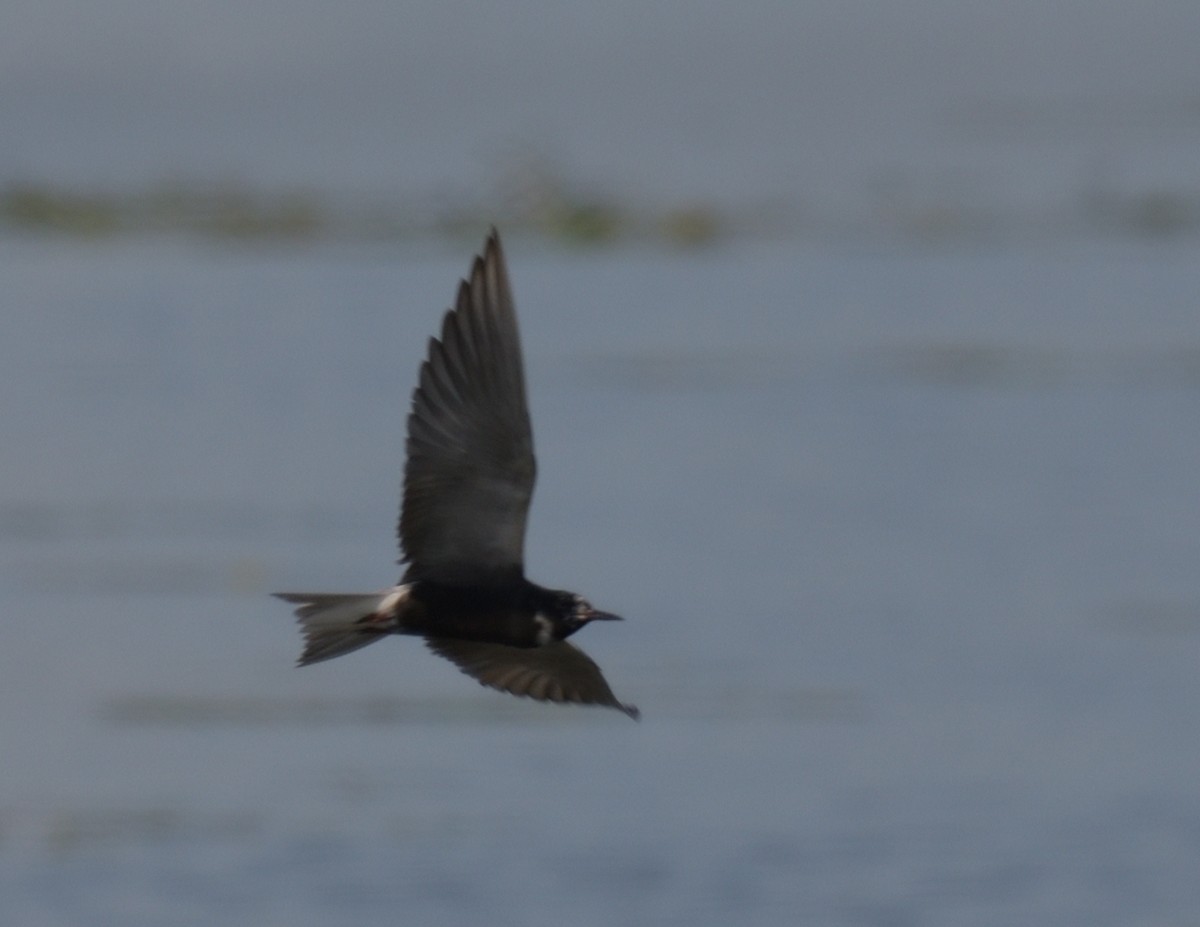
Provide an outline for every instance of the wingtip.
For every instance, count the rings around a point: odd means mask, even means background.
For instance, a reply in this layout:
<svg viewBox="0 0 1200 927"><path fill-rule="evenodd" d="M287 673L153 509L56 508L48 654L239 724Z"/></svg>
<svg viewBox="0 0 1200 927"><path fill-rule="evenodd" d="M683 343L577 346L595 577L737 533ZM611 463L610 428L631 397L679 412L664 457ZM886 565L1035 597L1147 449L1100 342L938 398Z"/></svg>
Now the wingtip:
<svg viewBox="0 0 1200 927"><path fill-rule="evenodd" d="M495 225L491 225L485 242L483 256L485 261L490 258L501 266L503 266L504 260L504 254L500 234Z"/></svg>

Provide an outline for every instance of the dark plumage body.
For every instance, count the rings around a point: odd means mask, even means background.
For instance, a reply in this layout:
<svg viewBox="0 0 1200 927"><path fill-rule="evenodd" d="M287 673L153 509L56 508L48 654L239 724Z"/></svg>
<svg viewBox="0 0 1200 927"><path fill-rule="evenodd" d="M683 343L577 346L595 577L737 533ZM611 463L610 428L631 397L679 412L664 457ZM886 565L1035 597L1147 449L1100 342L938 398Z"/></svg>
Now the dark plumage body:
<svg viewBox="0 0 1200 927"><path fill-rule="evenodd" d="M444 320L440 338L431 339L408 420L407 458L399 537L407 568L400 584L375 594L277 593L295 605L306 643L301 666L337 657L393 634L422 636L431 649L486 686L535 699L611 706L637 718L637 708L617 701L597 665L565 639L594 620L617 620L617 616L598 611L577 594L542 587L525 579L523 559L525 524L536 472L516 318L499 239L494 230Z"/></svg>
<svg viewBox="0 0 1200 927"><path fill-rule="evenodd" d="M546 643L546 629L535 620L535 615L554 615L556 595L526 580L509 584L487 587L442 585L434 583L417 583L412 588L408 604L397 617L398 633L484 641L520 648L536 647ZM574 631L561 619L550 619L553 639L563 639Z"/></svg>

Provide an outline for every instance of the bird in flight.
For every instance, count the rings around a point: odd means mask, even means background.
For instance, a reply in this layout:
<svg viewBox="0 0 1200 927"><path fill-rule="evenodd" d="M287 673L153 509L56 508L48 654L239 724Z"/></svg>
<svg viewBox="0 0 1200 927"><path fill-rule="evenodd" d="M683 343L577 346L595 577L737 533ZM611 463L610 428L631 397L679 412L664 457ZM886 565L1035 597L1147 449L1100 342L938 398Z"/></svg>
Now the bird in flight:
<svg viewBox="0 0 1200 927"><path fill-rule="evenodd" d="M536 469L516 315L499 235L493 228L467 279L460 281L455 304L444 316L440 338L431 338L409 411L403 496L398 533L405 573L398 585L370 594L274 593L293 605L306 642L299 666L330 660L395 634L423 637L429 648L487 687L536 700L609 706L637 719L638 708L618 701L596 663L566 639L591 622L621 620L615 615L600 611L576 593L542 587L525 579L523 550L527 515L534 487Z"/></svg>

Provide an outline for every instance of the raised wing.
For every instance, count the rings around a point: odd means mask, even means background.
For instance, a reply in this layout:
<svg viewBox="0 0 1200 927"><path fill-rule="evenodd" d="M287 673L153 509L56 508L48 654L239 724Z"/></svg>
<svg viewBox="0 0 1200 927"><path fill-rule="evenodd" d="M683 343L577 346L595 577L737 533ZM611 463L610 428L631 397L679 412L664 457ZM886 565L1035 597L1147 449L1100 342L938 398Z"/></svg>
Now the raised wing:
<svg viewBox="0 0 1200 927"><path fill-rule="evenodd" d="M640 716L636 706L620 703L605 680L598 665L579 649L562 640L535 648L519 648L498 644L447 638L429 637L425 641L432 651L456 664L462 671L486 686L516 695L544 701L600 705L616 708L635 720Z"/></svg>
<svg viewBox="0 0 1200 927"><path fill-rule="evenodd" d="M535 464L516 317L499 237L493 229L481 257L475 259L469 278L460 283L455 307L446 314L440 338L431 339L408 421L407 458L399 533L403 559L410 563L405 581L422 579L455 584L489 583L523 575L523 546L527 514L535 479Z"/></svg>

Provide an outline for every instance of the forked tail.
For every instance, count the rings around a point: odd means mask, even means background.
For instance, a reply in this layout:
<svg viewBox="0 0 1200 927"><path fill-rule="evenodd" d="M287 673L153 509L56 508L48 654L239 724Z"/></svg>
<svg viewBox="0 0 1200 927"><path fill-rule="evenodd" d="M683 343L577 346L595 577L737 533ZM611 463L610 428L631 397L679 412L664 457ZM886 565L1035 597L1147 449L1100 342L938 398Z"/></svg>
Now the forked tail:
<svg viewBox="0 0 1200 927"><path fill-rule="evenodd" d="M395 588L381 593L362 594L292 593L273 593L277 597L296 605L295 614L304 636L305 647L297 665L303 666L331 659L364 647L395 631L397 624L394 610L400 597Z"/></svg>

